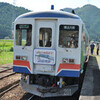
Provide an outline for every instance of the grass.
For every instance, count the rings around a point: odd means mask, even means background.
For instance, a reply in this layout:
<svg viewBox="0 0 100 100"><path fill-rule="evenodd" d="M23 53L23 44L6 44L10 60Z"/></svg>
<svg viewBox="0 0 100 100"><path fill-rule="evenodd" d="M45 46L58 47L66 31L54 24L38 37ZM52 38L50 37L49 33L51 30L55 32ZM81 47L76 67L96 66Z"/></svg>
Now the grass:
<svg viewBox="0 0 100 100"><path fill-rule="evenodd" d="M0 64L5 64L14 62L13 61L13 52L2 52L2 54L0 54Z"/></svg>
<svg viewBox="0 0 100 100"><path fill-rule="evenodd" d="M1 40L0 38L0 65L3 64L12 63L13 61L13 50L12 52L13 44L13 40Z"/></svg>

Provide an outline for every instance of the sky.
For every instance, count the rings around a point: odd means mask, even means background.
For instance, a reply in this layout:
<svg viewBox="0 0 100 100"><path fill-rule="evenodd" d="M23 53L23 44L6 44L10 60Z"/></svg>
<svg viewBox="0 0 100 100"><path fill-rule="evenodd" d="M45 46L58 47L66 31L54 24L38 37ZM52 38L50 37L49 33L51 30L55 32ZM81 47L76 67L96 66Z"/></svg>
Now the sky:
<svg viewBox="0 0 100 100"><path fill-rule="evenodd" d="M44 10L42 11L46 10L50 10L52 3L54 5L54 9L57 10L59 10L65 8L74 8L81 7L87 4L91 4L97 6L99 9L100 7L100 0L0 0L0 2L6 2L11 4L15 4L12 2L16 1L15 5L16 3L16 6L23 7L30 10L35 11L39 11Z"/></svg>

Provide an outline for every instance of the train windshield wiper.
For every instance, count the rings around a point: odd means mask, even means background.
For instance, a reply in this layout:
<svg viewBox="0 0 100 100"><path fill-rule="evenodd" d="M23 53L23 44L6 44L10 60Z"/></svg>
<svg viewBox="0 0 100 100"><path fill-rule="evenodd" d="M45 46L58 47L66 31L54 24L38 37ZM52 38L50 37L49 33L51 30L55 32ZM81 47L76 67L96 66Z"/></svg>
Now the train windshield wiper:
<svg viewBox="0 0 100 100"><path fill-rule="evenodd" d="M26 47L29 42L30 41L26 42L26 44L21 48L24 49Z"/></svg>

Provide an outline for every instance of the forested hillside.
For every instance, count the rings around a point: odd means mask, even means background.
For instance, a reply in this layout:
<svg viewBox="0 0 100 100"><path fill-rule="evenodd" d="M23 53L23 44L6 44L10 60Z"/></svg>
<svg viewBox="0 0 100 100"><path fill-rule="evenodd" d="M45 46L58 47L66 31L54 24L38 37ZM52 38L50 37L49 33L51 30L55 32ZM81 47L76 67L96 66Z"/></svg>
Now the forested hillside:
<svg viewBox="0 0 100 100"><path fill-rule="evenodd" d="M12 38L11 37L11 28L13 20L19 15L30 11L26 9L21 7L16 7L10 4L6 3L0 3L0 39L2 39L6 37Z"/></svg>
<svg viewBox="0 0 100 100"><path fill-rule="evenodd" d="M86 28L88 31L90 38L90 40L99 41L100 43L100 9L92 5L86 5L80 8L76 8L75 10L76 14L77 14L81 17L85 24ZM21 14L25 13L30 11L30 10L20 7L16 7L10 4L6 3L0 3L0 39L2 39L6 37L10 37L11 39L11 29L12 23L15 18ZM61 10L72 12L71 11L71 9L69 8L65 8Z"/></svg>

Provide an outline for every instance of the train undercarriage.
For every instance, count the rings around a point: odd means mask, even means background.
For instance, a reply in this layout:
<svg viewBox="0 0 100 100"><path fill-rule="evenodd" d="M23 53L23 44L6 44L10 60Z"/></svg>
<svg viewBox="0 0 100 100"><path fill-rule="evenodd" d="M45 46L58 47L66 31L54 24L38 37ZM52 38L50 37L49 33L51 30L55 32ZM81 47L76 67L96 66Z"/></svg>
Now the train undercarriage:
<svg viewBox="0 0 100 100"><path fill-rule="evenodd" d="M31 75L22 74L21 81L21 85L23 89L24 90L35 95L42 97L47 97L62 96L70 96L72 95L78 90L79 78L65 77L52 76L48 75L35 75L31 74Z"/></svg>

